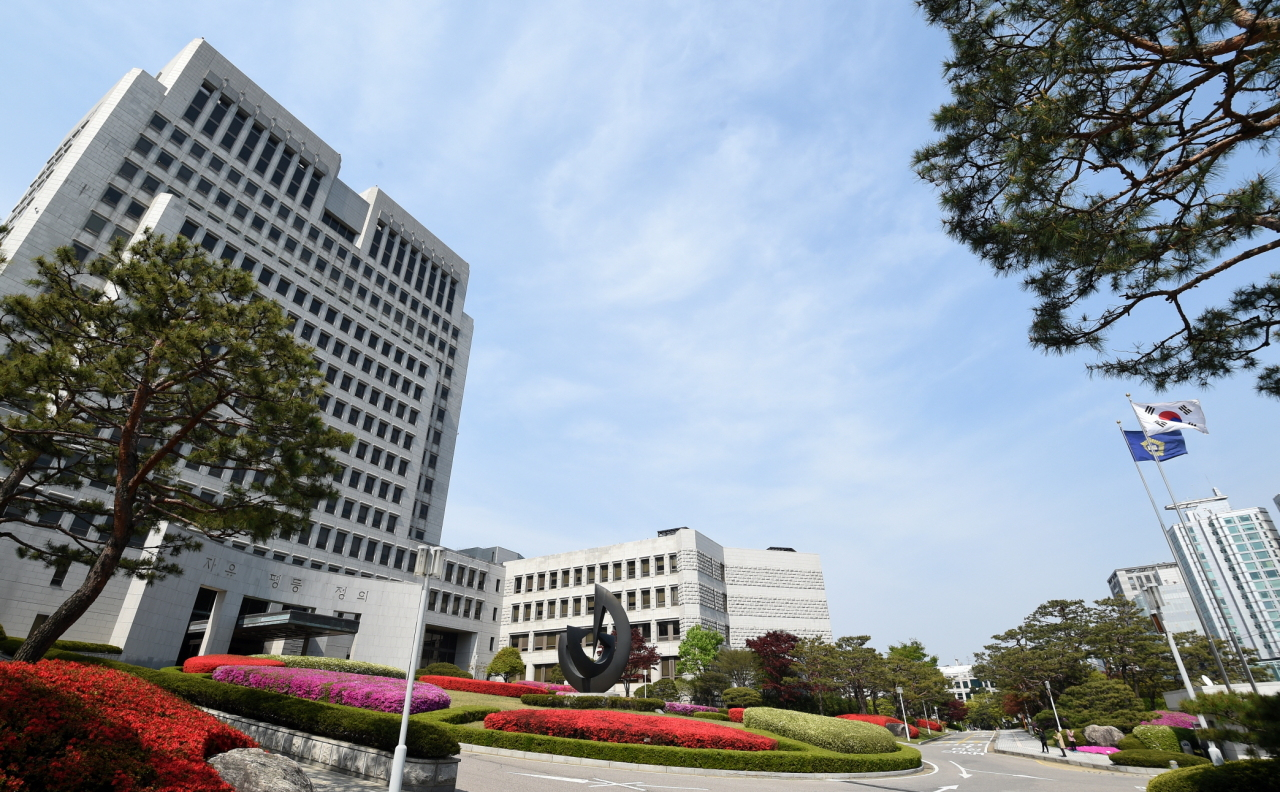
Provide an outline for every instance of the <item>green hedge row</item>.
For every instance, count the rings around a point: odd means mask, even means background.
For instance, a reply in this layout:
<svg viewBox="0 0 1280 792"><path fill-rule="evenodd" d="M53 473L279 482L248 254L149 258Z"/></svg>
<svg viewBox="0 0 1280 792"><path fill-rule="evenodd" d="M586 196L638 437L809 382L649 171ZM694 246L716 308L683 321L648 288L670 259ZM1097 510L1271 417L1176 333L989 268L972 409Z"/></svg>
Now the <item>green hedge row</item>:
<svg viewBox="0 0 1280 792"><path fill-rule="evenodd" d="M1197 756L1180 752L1156 750L1146 750L1130 749L1117 752L1108 755L1113 764L1127 766L1157 768L1169 768L1169 761L1176 761L1180 767L1187 767L1196 765L1209 764L1210 760Z"/></svg>
<svg viewBox="0 0 1280 792"><path fill-rule="evenodd" d="M107 666L139 677L196 705L322 736L393 752L398 745L401 716L397 713L386 713L308 700L277 693L217 682L202 675L180 674L70 653L50 652L47 657ZM411 716L407 741L408 755L417 758L441 758L457 754L460 749L448 726L416 716Z"/></svg>
<svg viewBox="0 0 1280 792"><path fill-rule="evenodd" d="M882 754L891 751L897 745L894 735L884 727L860 721L848 720L768 707L754 707L743 710L743 722L748 729L764 729L797 740L842 754Z"/></svg>
<svg viewBox="0 0 1280 792"><path fill-rule="evenodd" d="M922 754L914 748L903 746L893 753L852 755L840 754L779 738L779 751L738 751L611 743L453 726L448 727L452 736L462 743L538 753L661 766L774 772L827 773L883 772L919 768Z"/></svg>
<svg viewBox="0 0 1280 792"><path fill-rule="evenodd" d="M538 706L552 708L589 709L613 709L651 712L662 709L665 703L660 699L619 697L615 696L561 696L553 694L526 694L520 697L521 703L531 706Z"/></svg>
<svg viewBox="0 0 1280 792"><path fill-rule="evenodd" d="M1220 766L1202 765L1170 771L1154 777L1148 784L1147 792L1275 792L1280 789L1280 763L1272 759L1254 759L1228 762Z"/></svg>
<svg viewBox="0 0 1280 792"><path fill-rule="evenodd" d="M405 679L405 671L392 666L361 661L353 661L334 657L257 654L250 657L271 659L283 662L286 667L315 669L336 672L388 677L400 679Z"/></svg>
<svg viewBox="0 0 1280 792"><path fill-rule="evenodd" d="M61 651L112 654L118 655L122 654L122 648L113 645L70 640L56 640L54 644L54 648ZM13 655L24 642L25 638L11 637L1 637L0 642L0 651Z"/></svg>
<svg viewBox="0 0 1280 792"><path fill-rule="evenodd" d="M415 679L425 675L446 676L469 679L473 678L472 674L466 671L454 664L445 662L437 662L416 670L413 675Z"/></svg>
<svg viewBox="0 0 1280 792"><path fill-rule="evenodd" d="M719 712L694 712L689 716L692 717L708 720L723 721L730 721L729 715Z"/></svg>

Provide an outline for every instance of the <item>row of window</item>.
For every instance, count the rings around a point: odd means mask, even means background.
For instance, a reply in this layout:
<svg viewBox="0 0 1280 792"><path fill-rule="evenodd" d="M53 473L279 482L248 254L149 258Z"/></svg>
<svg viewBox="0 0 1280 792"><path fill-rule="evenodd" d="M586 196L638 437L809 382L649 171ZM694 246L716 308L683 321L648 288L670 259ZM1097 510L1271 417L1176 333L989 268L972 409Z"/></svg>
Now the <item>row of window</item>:
<svg viewBox="0 0 1280 792"><path fill-rule="evenodd" d="M444 581L469 588L473 588L483 591L485 587L487 573L483 570L453 562L447 562L443 577ZM500 580L496 580L495 591L500 591Z"/></svg>
<svg viewBox="0 0 1280 792"><path fill-rule="evenodd" d="M511 621L515 622L574 617L589 613L595 608L595 599L593 595L582 597L567 598L556 600L516 603L511 606ZM615 592L614 596L624 603L627 610L632 611L680 605L680 595L679 586L672 586L650 589L635 590L624 592Z"/></svg>
<svg viewBox="0 0 1280 792"><path fill-rule="evenodd" d="M433 590L429 592L428 610L450 615L481 620L484 609L484 601L445 591ZM491 619L496 622L498 615L498 610L495 606Z"/></svg>
<svg viewBox="0 0 1280 792"><path fill-rule="evenodd" d="M514 578L513 587L515 593L538 590L564 588L605 582L665 575L669 572L673 574L679 571L678 553L622 561L523 575Z"/></svg>
<svg viewBox="0 0 1280 792"><path fill-rule="evenodd" d="M384 269L389 269L393 276L402 277L406 284L413 284L414 290L438 307L443 307L446 314L452 314L459 281L447 273L436 262L431 262L429 272L426 266L430 256L421 252L393 230L388 230L384 222L378 221L368 255ZM383 255L379 261L379 250ZM384 246L384 233L387 237Z"/></svg>
<svg viewBox="0 0 1280 792"><path fill-rule="evenodd" d="M321 524L311 524L293 538L297 544L357 559L362 558L367 562L376 562L385 566L389 563L397 569L412 570L416 557L416 551L407 550L390 543ZM399 517L374 510L378 524L370 526L377 529L387 517L387 532L393 533ZM409 561L408 566L402 566L407 557ZM312 568L322 568L314 562ZM371 508L362 503L361 508Z"/></svg>
<svg viewBox="0 0 1280 792"><path fill-rule="evenodd" d="M562 631L513 634L509 636L509 645L518 648L521 652L530 651L556 650L566 634ZM631 627L639 630L645 642L656 640L663 643L681 640L680 620L666 620L655 622L632 622ZM594 642L594 636L589 633L583 639L584 646Z"/></svg>

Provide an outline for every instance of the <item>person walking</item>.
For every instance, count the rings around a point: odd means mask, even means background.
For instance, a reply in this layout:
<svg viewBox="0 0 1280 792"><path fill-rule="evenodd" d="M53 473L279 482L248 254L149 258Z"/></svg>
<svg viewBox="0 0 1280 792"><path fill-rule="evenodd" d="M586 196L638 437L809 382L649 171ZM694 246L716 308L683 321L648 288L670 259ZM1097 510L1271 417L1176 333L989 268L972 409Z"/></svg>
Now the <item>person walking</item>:
<svg viewBox="0 0 1280 792"><path fill-rule="evenodd" d="M1059 730L1056 734L1056 740L1057 744L1060 749L1062 757L1066 757L1065 739L1063 731Z"/></svg>
<svg viewBox="0 0 1280 792"><path fill-rule="evenodd" d="M1037 726L1033 729L1042 746L1042 753L1049 753L1049 750L1046 731Z"/></svg>
<svg viewBox="0 0 1280 792"><path fill-rule="evenodd" d="M1068 728L1066 731L1068 741L1072 752L1077 752L1077 739L1073 729Z"/></svg>

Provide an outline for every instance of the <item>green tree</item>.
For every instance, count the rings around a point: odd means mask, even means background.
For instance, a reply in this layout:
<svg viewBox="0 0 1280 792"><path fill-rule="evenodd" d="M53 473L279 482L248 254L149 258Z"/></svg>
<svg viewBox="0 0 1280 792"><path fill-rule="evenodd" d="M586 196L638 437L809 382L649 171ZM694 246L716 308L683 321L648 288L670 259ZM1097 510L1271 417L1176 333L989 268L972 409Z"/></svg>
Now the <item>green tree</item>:
<svg viewBox="0 0 1280 792"><path fill-rule="evenodd" d="M1107 376L1134 377L1159 390L1177 383L1205 384L1240 369L1256 369L1280 319L1280 274L1260 272L1261 257L1280 246L1280 202L1271 165L1280 112L1274 96L1280 84L1280 22L1272 2L1219 0L917 0L928 22L949 32L953 51L944 68L954 98L933 116L942 139L915 153L916 173L939 188L947 230L1003 275L1017 275L1036 300L1029 336L1033 346L1057 354L1084 347L1107 356L1089 369ZM1133 314L1144 317L1129 332L1148 337L1133 344L1108 344L1108 334ZM1264 393L1280 397L1280 365L1262 366L1256 385Z"/></svg>
<svg viewBox="0 0 1280 792"><path fill-rule="evenodd" d="M745 708L763 706L763 697L758 690L748 687L732 687L722 691L722 698L726 707L735 708Z"/></svg>
<svg viewBox="0 0 1280 792"><path fill-rule="evenodd" d="M938 661L937 655L928 655L923 644L919 640L913 639L911 641L900 644L891 644L888 650L887 657L910 662L926 663L937 667Z"/></svg>
<svg viewBox="0 0 1280 792"><path fill-rule="evenodd" d="M877 680L888 680L885 673L884 660L876 649L867 645L870 639L868 635L846 636L837 639L836 646L840 653L843 673L841 679L842 684L841 693L847 702L847 709L864 714L868 714L868 699L870 694L877 686Z"/></svg>
<svg viewBox="0 0 1280 792"><path fill-rule="evenodd" d="M1089 609L1082 600L1052 600L1040 606L1027 617L1020 626L993 637L995 643L987 645L984 651L977 654L973 673L979 678L992 681L1001 692L1016 694L1033 712L1050 706L1044 695L1044 683L1048 681L1052 685L1055 695L1088 679L1092 667L1087 663L1092 617Z"/></svg>
<svg viewBox="0 0 1280 792"><path fill-rule="evenodd" d="M970 724L980 729L998 729L1004 721L1004 713L1000 694L992 692L985 692L972 695L966 705L967 720Z"/></svg>
<svg viewBox="0 0 1280 792"><path fill-rule="evenodd" d="M1199 684L1201 676L1206 676L1221 685L1221 676L1210 649L1209 638L1195 631L1186 631L1173 635L1187 671L1193 683ZM1227 641L1220 639L1214 639L1219 655L1232 683L1239 683L1243 684L1247 682L1242 665ZM1242 650L1250 661L1251 666L1258 656L1257 651L1249 647L1241 646ZM1265 679L1267 672L1260 668L1254 668L1255 678ZM1182 686L1181 680L1177 679L1178 687Z"/></svg>
<svg viewBox="0 0 1280 792"><path fill-rule="evenodd" d="M504 681L510 682L513 676L522 680L526 671L526 666L517 647L510 646L500 648L486 668L486 676L501 675Z"/></svg>
<svg viewBox="0 0 1280 792"><path fill-rule="evenodd" d="M559 664L557 663L548 668L546 672L546 681L553 684L564 684L566 681L565 677Z"/></svg>
<svg viewBox="0 0 1280 792"><path fill-rule="evenodd" d="M1096 601L1091 613L1091 628L1088 632L1086 646L1089 655L1102 663L1104 673L1109 677L1122 680L1139 696L1152 701L1167 689L1169 680L1176 678L1177 673L1166 639L1154 631L1150 618L1144 615L1137 605L1123 596Z"/></svg>
<svg viewBox="0 0 1280 792"><path fill-rule="evenodd" d="M791 671L799 681L802 688L815 700L820 714L826 715L826 698L840 688L844 674L841 655L836 646L821 639L801 638L792 651Z"/></svg>
<svg viewBox="0 0 1280 792"><path fill-rule="evenodd" d="M760 664L759 659L755 653L746 649L733 649L722 647L712 665L712 669L728 677L734 687L746 688L759 686Z"/></svg>
<svg viewBox="0 0 1280 792"><path fill-rule="evenodd" d="M1218 725L1214 728L1198 730L1197 734L1205 739L1238 742L1249 746L1250 754L1256 756L1259 748L1274 756L1280 751L1280 696L1249 693L1203 693L1194 700L1184 700L1180 709L1190 714L1212 716Z"/></svg>
<svg viewBox="0 0 1280 792"><path fill-rule="evenodd" d="M196 537L252 536L254 540L293 533L307 525L313 504L334 494L326 480L338 469L329 452L349 444L352 438L326 427L317 403L323 396L323 381L308 348L296 341L280 305L257 297L253 278L223 261L210 261L182 238L170 242L149 234L126 252L122 243L89 264L78 262L70 248L59 249L52 260L37 259L32 293L0 297L0 402L8 408L0 420L0 452L7 474L0 487L4 523L43 524L36 508L48 492L29 487L52 469L60 486L77 489L80 482L97 482L106 494L72 504L84 522L106 517L96 528L52 526L51 539L37 545L8 530L0 535L17 543L19 555L53 566L88 565L86 580L27 639L14 659L36 661L95 601L116 571L151 581L182 571L170 558L201 546ZM203 496L179 479L179 463L230 477L220 496ZM123 555L131 540L158 533L148 552L132 559ZM43 452L32 468L29 454Z"/></svg>
<svg viewBox="0 0 1280 792"><path fill-rule="evenodd" d="M681 694L674 680L667 678L663 678L637 689L636 696L643 698L658 698L664 701L676 701Z"/></svg>
<svg viewBox="0 0 1280 792"><path fill-rule="evenodd" d="M695 625L688 630L680 644L678 651L677 672L683 675L699 676L708 670L717 657L719 648L725 639L720 633Z"/></svg>
<svg viewBox="0 0 1280 792"><path fill-rule="evenodd" d="M1057 709L1065 727L1082 728L1089 725L1109 725L1129 731L1141 721L1149 717L1150 713L1126 683L1118 679L1110 679L1099 673L1095 673L1084 683L1067 689L1057 700Z"/></svg>

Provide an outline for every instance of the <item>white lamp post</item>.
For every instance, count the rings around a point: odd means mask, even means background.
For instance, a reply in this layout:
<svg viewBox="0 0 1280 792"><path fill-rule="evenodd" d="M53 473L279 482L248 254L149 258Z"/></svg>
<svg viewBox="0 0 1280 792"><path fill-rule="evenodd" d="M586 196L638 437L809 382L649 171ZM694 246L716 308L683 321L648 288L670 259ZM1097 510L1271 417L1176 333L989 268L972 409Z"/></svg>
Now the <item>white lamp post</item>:
<svg viewBox="0 0 1280 792"><path fill-rule="evenodd" d="M899 686L894 688L899 697L903 715L904 727L904 736L909 742L910 738L910 730L909 719L907 713L903 696L903 687Z"/></svg>
<svg viewBox="0 0 1280 792"><path fill-rule="evenodd" d="M389 784L389 792L401 792L405 762L407 754L407 735L414 682L414 671L420 658L422 640L428 597L430 578L442 576L444 560L443 548L418 545L414 574L422 576L421 593L415 628L406 671L406 686L399 740L393 756L393 762Z"/></svg>
<svg viewBox="0 0 1280 792"><path fill-rule="evenodd" d="M1046 679L1044 683L1053 709L1055 720L1059 732L1062 732L1062 726L1056 709L1056 705L1054 702L1049 681Z"/></svg>

